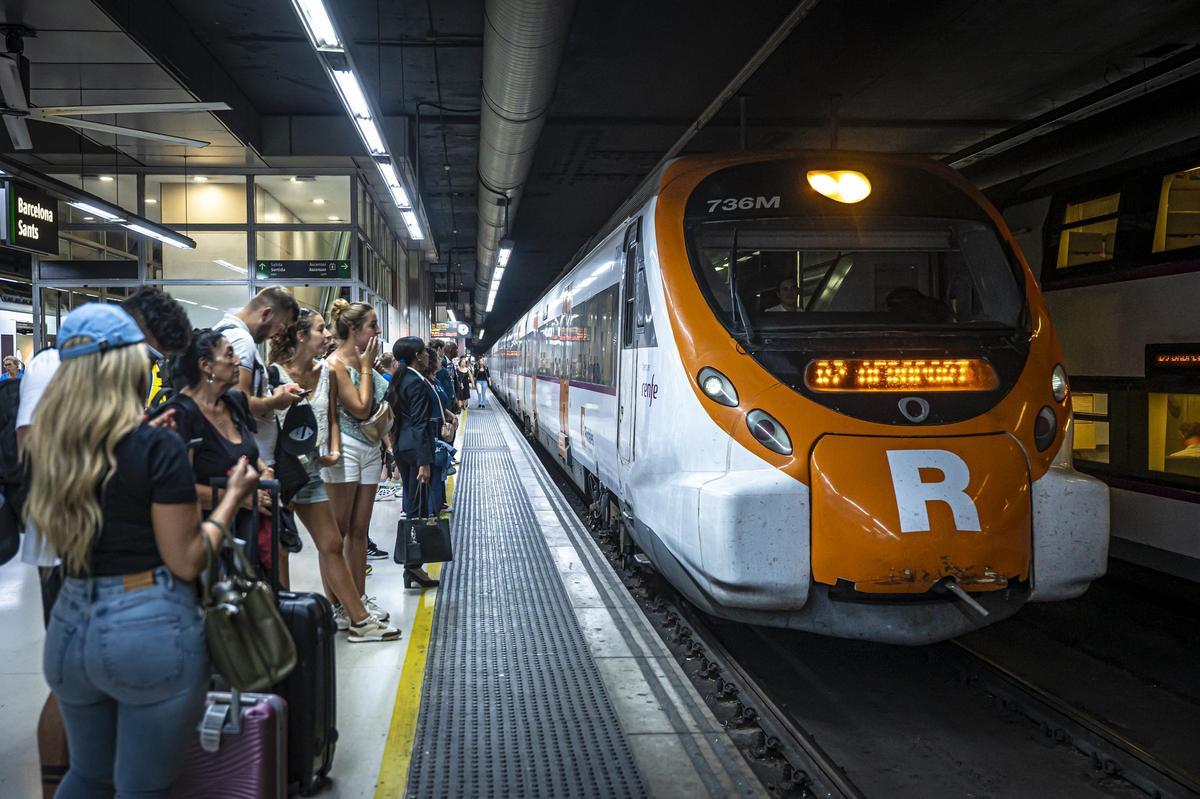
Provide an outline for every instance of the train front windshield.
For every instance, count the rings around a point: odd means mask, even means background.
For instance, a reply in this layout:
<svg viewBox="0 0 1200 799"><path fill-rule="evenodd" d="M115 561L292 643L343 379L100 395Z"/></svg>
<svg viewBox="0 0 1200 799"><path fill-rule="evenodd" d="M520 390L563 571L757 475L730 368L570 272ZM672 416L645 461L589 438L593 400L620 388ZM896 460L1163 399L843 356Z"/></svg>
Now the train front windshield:
<svg viewBox="0 0 1200 799"><path fill-rule="evenodd" d="M697 225L691 229L692 256L713 308L733 332L779 333L814 330L942 329L946 331L1019 327L1024 299L1016 268L991 225L973 220L931 219L858 219L713 221Z"/></svg>

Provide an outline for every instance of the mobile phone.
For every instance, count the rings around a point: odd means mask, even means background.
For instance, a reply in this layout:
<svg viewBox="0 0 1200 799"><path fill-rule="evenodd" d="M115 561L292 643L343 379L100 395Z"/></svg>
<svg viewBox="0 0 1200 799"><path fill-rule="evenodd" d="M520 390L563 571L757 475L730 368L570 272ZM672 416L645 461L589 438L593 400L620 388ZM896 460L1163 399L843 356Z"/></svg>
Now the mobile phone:
<svg viewBox="0 0 1200 799"><path fill-rule="evenodd" d="M307 398L312 391L309 389L304 389L297 395L301 398Z"/></svg>

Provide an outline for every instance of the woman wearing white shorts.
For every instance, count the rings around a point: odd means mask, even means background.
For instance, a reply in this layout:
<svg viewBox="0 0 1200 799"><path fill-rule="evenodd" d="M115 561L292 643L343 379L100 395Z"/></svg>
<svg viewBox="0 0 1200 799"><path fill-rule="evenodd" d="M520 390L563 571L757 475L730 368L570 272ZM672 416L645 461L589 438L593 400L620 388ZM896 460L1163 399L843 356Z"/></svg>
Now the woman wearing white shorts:
<svg viewBox="0 0 1200 799"><path fill-rule="evenodd" d="M376 312L368 305L339 299L334 302L330 315L338 345L327 361L332 379L330 386L337 409L337 419L341 434L341 458L338 463L323 470L322 474L344 542L346 560L350 566L359 593L365 596L365 585L368 533L382 467L381 445L369 441L360 427L384 400L389 384L373 369L379 346L379 328ZM368 597L367 611L386 617Z"/></svg>

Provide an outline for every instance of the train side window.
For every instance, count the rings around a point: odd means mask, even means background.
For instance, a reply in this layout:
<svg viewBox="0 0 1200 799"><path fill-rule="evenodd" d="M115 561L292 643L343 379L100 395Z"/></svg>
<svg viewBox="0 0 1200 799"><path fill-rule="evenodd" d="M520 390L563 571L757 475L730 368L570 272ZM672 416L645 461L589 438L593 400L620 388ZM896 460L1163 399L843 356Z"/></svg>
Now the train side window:
<svg viewBox="0 0 1200 799"><path fill-rule="evenodd" d="M1148 458L1147 467L1149 471L1200 479L1200 394L1166 393L1149 392L1148 396Z"/></svg>
<svg viewBox="0 0 1200 799"><path fill-rule="evenodd" d="M1113 259L1117 227L1117 220L1120 197L1120 192L1069 204L1065 208L1060 228L1056 268L1063 269L1085 264L1107 261Z"/></svg>
<svg viewBox="0 0 1200 799"><path fill-rule="evenodd" d="M1162 182L1152 251L1156 253L1178 249L1200 246L1200 167L1164 176Z"/></svg>
<svg viewBox="0 0 1200 799"><path fill-rule="evenodd" d="M1110 462L1110 441L1109 396L1107 392L1088 392L1074 391L1072 395L1072 407L1075 418L1074 443L1074 459L1079 460L1106 464Z"/></svg>

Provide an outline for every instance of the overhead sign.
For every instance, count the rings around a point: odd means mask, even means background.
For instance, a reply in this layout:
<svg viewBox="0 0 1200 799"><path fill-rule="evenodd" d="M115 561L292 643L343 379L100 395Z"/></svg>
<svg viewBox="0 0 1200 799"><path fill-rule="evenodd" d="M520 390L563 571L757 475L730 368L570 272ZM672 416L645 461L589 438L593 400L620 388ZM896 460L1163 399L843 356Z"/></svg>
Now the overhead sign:
<svg viewBox="0 0 1200 799"><path fill-rule="evenodd" d="M436 322L431 325L431 338L450 338L458 336L469 337L471 330L470 325L464 322Z"/></svg>
<svg viewBox="0 0 1200 799"><path fill-rule="evenodd" d="M256 280L285 279L324 279L347 280L351 278L350 260L258 260L256 264Z"/></svg>
<svg viewBox="0 0 1200 799"><path fill-rule="evenodd" d="M7 211L5 218L4 241L8 246L48 255L58 255L58 201L54 196L26 184L10 180L6 184L5 197Z"/></svg>

